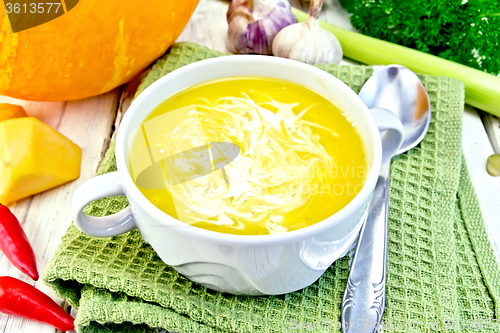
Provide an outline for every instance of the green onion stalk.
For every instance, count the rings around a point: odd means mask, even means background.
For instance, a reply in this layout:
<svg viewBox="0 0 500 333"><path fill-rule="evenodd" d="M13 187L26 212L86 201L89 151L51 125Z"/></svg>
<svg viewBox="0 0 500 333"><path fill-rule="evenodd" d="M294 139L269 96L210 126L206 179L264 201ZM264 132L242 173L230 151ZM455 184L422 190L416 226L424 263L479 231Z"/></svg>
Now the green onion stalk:
<svg viewBox="0 0 500 333"><path fill-rule="evenodd" d="M402 46L363 35L359 33L340 28L320 20L320 25L335 35L341 44L344 56L353 60L370 65L382 65L397 64L402 65L417 73L452 77L463 82L465 87L465 103L500 117L500 77L447 60ZM307 20L307 14L297 9L291 8L294 14L300 22Z"/></svg>

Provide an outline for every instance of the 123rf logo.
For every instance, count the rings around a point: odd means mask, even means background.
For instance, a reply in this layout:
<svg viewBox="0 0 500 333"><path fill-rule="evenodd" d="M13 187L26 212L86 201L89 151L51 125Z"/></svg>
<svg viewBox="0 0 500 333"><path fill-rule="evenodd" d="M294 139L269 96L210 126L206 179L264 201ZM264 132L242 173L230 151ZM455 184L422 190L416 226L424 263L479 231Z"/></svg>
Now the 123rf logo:
<svg viewBox="0 0 500 333"><path fill-rule="evenodd" d="M13 33L29 29L53 20L63 15L71 10L78 4L79 0L62 0L53 2L31 0L4 0L5 9L10 22Z"/></svg>

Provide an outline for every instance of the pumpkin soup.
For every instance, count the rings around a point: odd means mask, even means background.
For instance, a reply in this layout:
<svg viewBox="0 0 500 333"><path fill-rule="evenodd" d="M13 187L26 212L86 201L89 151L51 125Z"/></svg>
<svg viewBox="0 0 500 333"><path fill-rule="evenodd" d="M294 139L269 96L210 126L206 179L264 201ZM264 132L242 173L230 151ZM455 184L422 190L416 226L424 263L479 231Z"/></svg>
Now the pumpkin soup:
<svg viewBox="0 0 500 333"><path fill-rule="evenodd" d="M197 227L230 234L259 235L287 232L308 226L326 219L346 206L362 188L368 173L366 156L362 139L353 123L325 97L300 85L281 80L259 77L233 77L203 83L182 91L170 97L150 113L132 139L130 146L130 168L132 176L142 194L162 211L181 221ZM158 170L160 186L150 186L138 181L139 173L146 169L148 163ZM227 157L222 165L216 166L217 158L214 154L214 147L229 147L219 155ZM202 158L207 160L209 172L199 172ZM179 170L186 170L181 180L174 181Z"/></svg>

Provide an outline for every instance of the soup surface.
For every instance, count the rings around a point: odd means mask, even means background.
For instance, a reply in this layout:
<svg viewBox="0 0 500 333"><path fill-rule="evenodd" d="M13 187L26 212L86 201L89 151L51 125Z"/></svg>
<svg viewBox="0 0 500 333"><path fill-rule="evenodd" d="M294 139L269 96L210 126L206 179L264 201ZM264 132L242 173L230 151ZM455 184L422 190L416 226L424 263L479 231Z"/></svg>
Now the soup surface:
<svg viewBox="0 0 500 333"><path fill-rule="evenodd" d="M130 162L132 178L145 197L161 210L179 220L197 227L230 234L261 235L291 231L322 221L345 207L361 189L367 176L367 161L364 146L358 130L343 113L324 97L305 87L285 81L259 77L233 77L206 82L177 93L158 106L145 120L135 136L130 139ZM212 159L212 172L186 181L173 181L166 158L170 156L181 156L174 164L189 175L195 169L192 154L187 158L183 151L192 151L215 142L232 142L240 148L236 158L222 168L216 168ZM137 181L135 173L145 167L136 167L145 161L150 164L157 162L163 171L162 186L146 186Z"/></svg>

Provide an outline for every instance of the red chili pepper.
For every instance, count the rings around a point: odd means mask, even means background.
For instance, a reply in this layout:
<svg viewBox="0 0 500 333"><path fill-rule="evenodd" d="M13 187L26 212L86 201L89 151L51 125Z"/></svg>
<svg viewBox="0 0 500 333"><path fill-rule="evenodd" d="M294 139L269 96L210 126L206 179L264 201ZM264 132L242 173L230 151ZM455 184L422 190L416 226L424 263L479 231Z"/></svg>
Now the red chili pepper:
<svg viewBox="0 0 500 333"><path fill-rule="evenodd" d="M48 296L29 284L14 278L6 276L0 276L0 312L48 324L62 331L69 331L75 329L73 318Z"/></svg>
<svg viewBox="0 0 500 333"><path fill-rule="evenodd" d="M39 276L37 269L35 256L32 248L18 220L10 210L5 206L0 204L0 249L7 257L11 263L21 271L29 276L34 280L38 280Z"/></svg>

